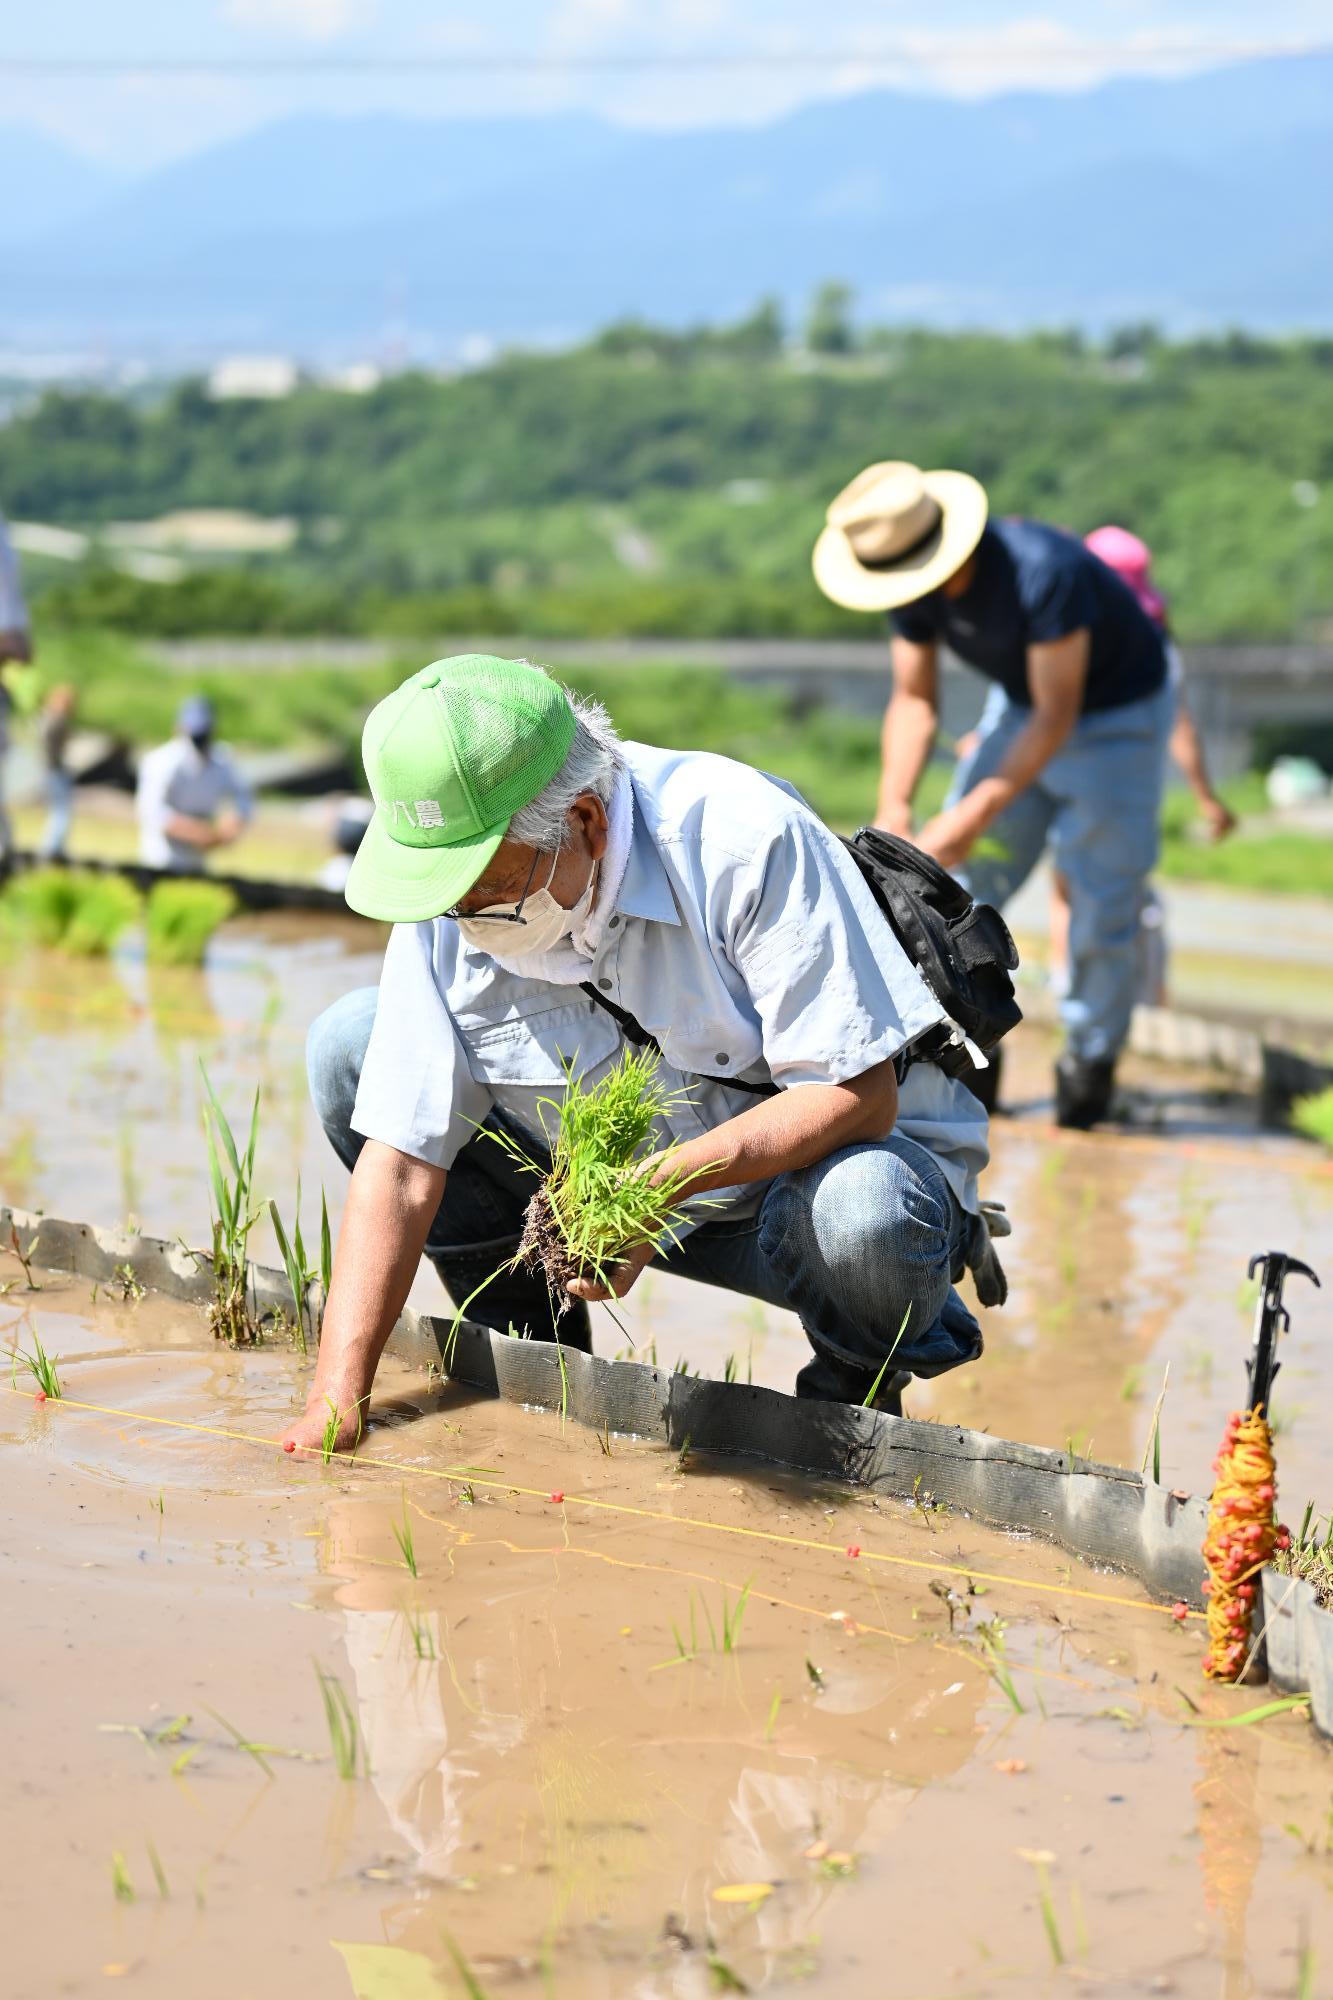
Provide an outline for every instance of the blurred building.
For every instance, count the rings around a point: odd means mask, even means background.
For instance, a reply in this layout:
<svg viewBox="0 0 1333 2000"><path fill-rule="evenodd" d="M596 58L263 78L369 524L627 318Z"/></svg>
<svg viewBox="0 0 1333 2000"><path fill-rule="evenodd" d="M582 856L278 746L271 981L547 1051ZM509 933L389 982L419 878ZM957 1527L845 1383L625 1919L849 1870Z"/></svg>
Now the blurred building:
<svg viewBox="0 0 1333 2000"><path fill-rule="evenodd" d="M286 356L237 355L225 357L217 363L209 374L207 388L209 396L215 400L244 399L277 400L292 394L300 382L300 370L295 362Z"/></svg>

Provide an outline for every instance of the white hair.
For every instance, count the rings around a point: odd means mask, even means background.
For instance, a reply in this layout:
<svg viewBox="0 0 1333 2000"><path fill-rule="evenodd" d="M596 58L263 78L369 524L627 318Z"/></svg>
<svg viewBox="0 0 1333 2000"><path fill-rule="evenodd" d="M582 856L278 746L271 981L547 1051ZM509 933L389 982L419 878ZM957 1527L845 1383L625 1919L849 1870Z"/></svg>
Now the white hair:
<svg viewBox="0 0 1333 2000"><path fill-rule="evenodd" d="M563 766L537 797L512 817L505 837L551 854L565 847L570 833L567 815L576 798L591 792L609 807L624 760L619 737L603 704L565 690L575 718L575 733Z"/></svg>

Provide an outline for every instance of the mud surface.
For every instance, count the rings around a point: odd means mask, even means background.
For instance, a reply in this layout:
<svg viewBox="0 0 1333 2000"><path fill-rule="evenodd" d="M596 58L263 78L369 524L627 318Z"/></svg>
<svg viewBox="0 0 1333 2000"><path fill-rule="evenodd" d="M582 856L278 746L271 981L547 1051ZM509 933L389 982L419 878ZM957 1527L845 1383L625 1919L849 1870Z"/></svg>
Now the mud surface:
<svg viewBox="0 0 1333 2000"><path fill-rule="evenodd" d="M308 1362L279 1347L237 1356L206 1341L200 1313L151 1298L121 1302L48 1279L0 1298L3 1346L59 1352L65 1401L36 1406L26 1385L0 1396L0 1466L12 1529L0 1550L7 1771L0 1818L6 1995L23 2000L124 1990L150 1996L350 1995L360 2000L422 2000L441 1994L682 1997L742 1989L844 1996L1026 1994L1091 1988L1112 1995L1253 1996L1324 1992L1333 1960L1329 1810L1333 1757L1299 1717L1203 1728L1178 1687L1215 1720L1246 1713L1265 1691L1207 1691L1197 1676L1202 1630L1145 1604L1132 1584L966 1521L660 1450L389 1373L358 1464L291 1461L271 1442L304 1387ZM315 1665L343 1690L370 1768L343 1782L332 1757ZM415 1578L393 1533L408 1522Z"/></svg>
<svg viewBox="0 0 1333 2000"><path fill-rule="evenodd" d="M988 1350L979 1365L910 1391L907 1407L1014 1437L1140 1466L1167 1363L1171 1367L1160 1432L1163 1479L1202 1492L1226 1415L1242 1399L1254 1301L1244 1270L1250 1254L1277 1246L1325 1267L1323 1293L1295 1284L1277 1392L1283 1510L1297 1520L1308 1498L1323 1512L1332 1504L1327 1413L1333 1401L1333 1169L1310 1144L1257 1134L1251 1102L1228 1094L1217 1078L1126 1061L1126 1121L1091 1137L1057 1133L1050 1124L1050 1037L1023 1029L1007 1044L1004 1100L1013 1115L995 1122L986 1193L1008 1204L1016 1232L1002 1250L1013 1290L1005 1310L983 1314ZM33 952L0 963L0 1191L10 1200L101 1223L137 1216L148 1230L207 1242L208 1200L200 1130L200 1058L238 1126L245 1122L256 1081L264 1094L258 1184L288 1214L302 1174L307 1238L314 1238L321 1181L336 1220L346 1184L306 1101L303 1048L306 1025L335 996L377 977L382 933L367 924L275 916L227 926L203 972L153 970L128 957L99 966ZM603 1310L594 1315L599 1352L630 1351L720 1377L730 1362L738 1376L788 1389L808 1350L794 1316L648 1272L623 1306L623 1332ZM413 1292L416 1303L438 1311L442 1292L428 1270ZM265 1220L252 1239L258 1256L278 1262ZM0 1282L17 1268L0 1257Z"/></svg>

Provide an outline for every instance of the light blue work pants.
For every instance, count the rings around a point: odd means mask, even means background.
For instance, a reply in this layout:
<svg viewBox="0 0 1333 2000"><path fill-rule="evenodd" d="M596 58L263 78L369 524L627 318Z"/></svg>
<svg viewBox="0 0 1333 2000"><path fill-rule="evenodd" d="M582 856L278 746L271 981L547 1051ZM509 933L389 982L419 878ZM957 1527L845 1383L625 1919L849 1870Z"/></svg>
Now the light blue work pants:
<svg viewBox="0 0 1333 2000"><path fill-rule="evenodd" d="M1068 741L1034 781L988 829L982 847L958 873L974 898L1002 907L1024 883L1046 847L1067 882L1070 902L1069 986L1060 1008L1071 1054L1087 1062L1114 1059L1127 1037L1136 989L1140 914L1147 880L1157 858L1168 740L1176 712L1176 691L1167 686L1148 698L1081 717ZM1032 713L994 687L982 713L976 746L959 764L948 796L951 804L996 770Z"/></svg>

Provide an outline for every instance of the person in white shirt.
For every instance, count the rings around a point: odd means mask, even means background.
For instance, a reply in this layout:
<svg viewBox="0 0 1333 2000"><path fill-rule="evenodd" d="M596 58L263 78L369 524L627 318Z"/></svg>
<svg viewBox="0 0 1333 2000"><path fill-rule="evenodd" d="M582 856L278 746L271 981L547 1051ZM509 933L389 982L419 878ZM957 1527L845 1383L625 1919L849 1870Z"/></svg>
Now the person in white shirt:
<svg viewBox="0 0 1333 2000"><path fill-rule="evenodd" d="M140 854L143 864L183 874L204 873L208 852L234 843L254 812L250 792L229 750L213 742L214 711L208 699L196 696L184 702L178 715L176 737L145 755L139 770L136 805L140 831Z"/></svg>
<svg viewBox="0 0 1333 2000"><path fill-rule="evenodd" d="M10 663L27 664L32 659L29 614L23 597L17 561L4 519L0 516L0 860L8 854L12 845L12 833L4 802L4 761L8 740L7 723L12 699L5 685L5 667Z"/></svg>

